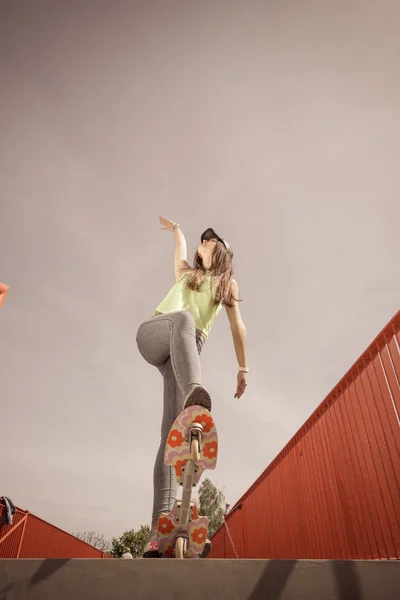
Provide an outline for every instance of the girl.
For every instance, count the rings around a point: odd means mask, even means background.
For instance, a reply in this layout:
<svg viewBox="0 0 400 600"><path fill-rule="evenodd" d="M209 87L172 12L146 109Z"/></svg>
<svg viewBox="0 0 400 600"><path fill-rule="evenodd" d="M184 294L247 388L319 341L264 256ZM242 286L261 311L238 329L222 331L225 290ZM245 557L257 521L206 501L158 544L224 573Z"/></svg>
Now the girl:
<svg viewBox="0 0 400 600"><path fill-rule="evenodd" d="M246 330L239 311L237 282L233 278L232 261L233 253L229 244L209 228L201 235L201 243L194 258L193 269L187 263L187 247L185 238L178 224L160 216L161 229L173 233L175 244L174 268L176 282L156 309L154 316L142 323L138 330L136 339L139 351L145 360L158 368L164 379L164 405L161 432L161 440L155 463L153 480L154 494L151 529L144 550L144 557L159 557L157 546L157 525L159 513L171 511L176 497L177 485L174 469L163 462L166 443L172 424L184 408L191 405L201 405L211 411L211 396L201 382L200 353L216 317L224 305L229 320L238 364L238 371L235 398L241 398L247 385L247 373ZM208 542L204 555L211 549Z"/></svg>

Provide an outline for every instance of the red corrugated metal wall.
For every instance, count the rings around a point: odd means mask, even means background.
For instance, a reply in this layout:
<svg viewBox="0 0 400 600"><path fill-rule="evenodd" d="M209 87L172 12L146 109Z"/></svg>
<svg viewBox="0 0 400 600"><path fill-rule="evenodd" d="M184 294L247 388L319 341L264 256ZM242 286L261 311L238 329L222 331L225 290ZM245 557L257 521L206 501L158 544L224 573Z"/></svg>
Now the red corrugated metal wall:
<svg viewBox="0 0 400 600"><path fill-rule="evenodd" d="M110 558L107 554L102 552L58 528L27 512L18 509L14 516L12 525L0 524L0 558ZM4 509L0 505L0 520Z"/></svg>
<svg viewBox="0 0 400 600"><path fill-rule="evenodd" d="M226 526L222 526L213 537L213 548L209 558L254 558L293 559L311 558L320 559L400 559L400 361L399 354L400 332L400 311L334 389L226 517Z"/></svg>

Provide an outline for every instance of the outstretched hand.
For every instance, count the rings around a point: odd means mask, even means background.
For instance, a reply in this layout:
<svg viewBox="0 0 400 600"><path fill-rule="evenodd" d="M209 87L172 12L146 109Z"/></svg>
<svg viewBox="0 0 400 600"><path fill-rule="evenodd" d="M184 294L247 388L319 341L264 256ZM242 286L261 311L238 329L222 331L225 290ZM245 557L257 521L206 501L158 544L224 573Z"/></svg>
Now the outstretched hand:
<svg viewBox="0 0 400 600"><path fill-rule="evenodd" d="M236 393L234 397L239 399L243 394L247 386L247 373L243 371L239 371L238 373L237 380L237 388Z"/></svg>
<svg viewBox="0 0 400 600"><path fill-rule="evenodd" d="M1 308L4 301L6 295L8 291L8 286L5 284L0 282L0 308Z"/></svg>
<svg viewBox="0 0 400 600"><path fill-rule="evenodd" d="M175 223L172 221L160 216L159 219L161 226L162 226L161 229L167 231L172 231L172 228Z"/></svg>

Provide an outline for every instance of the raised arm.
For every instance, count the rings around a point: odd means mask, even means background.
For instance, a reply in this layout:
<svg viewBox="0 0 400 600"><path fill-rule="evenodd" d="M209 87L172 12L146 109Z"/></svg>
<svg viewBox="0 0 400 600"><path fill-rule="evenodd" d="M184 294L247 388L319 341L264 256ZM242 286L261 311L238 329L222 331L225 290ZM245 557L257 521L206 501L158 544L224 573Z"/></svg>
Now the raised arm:
<svg viewBox="0 0 400 600"><path fill-rule="evenodd" d="M181 276L183 271L189 267L187 260L187 247L186 240L178 224L163 217L159 217L160 223L162 225L162 229L166 231L172 231L173 233L175 244L174 265L174 269L176 281L178 281Z"/></svg>

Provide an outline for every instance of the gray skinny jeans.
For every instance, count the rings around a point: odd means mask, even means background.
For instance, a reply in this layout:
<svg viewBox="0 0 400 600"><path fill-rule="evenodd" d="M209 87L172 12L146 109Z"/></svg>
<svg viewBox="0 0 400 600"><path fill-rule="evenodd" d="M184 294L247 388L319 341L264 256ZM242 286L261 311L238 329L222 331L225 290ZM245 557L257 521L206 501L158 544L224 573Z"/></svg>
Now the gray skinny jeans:
<svg viewBox="0 0 400 600"><path fill-rule="evenodd" d="M160 370L164 380L164 398L160 445L155 461L153 477L154 495L152 517L152 527L156 527L159 513L171 511L175 500L178 487L174 469L164 464L164 451L171 426L183 409L184 399L195 385L201 384L201 375L200 354L206 338L196 329L193 317L188 311L176 311L155 316L143 322L138 329L136 340L139 352L146 361Z"/></svg>

